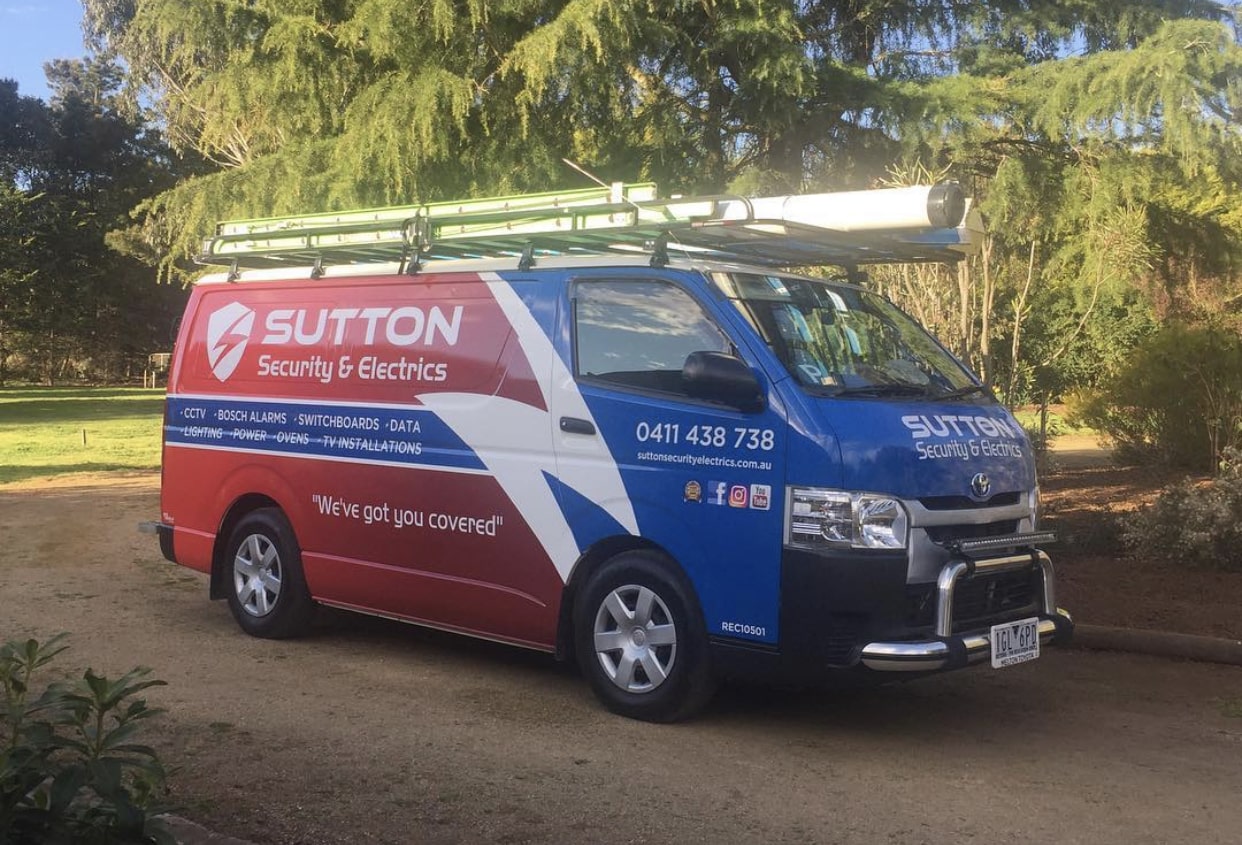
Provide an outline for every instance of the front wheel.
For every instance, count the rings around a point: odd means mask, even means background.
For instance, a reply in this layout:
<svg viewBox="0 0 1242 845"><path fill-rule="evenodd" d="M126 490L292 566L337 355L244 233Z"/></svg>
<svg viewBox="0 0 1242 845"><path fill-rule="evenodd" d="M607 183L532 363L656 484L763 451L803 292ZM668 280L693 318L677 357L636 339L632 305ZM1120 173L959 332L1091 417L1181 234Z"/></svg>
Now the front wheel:
<svg viewBox="0 0 1242 845"><path fill-rule="evenodd" d="M229 588L228 603L239 626L251 636L276 639L297 636L308 630L315 609L302 572L300 552L292 529L283 513L277 508L263 508L250 513L241 520L230 535L224 567Z"/></svg>
<svg viewBox="0 0 1242 845"><path fill-rule="evenodd" d="M706 705L715 688L710 670L705 629L697 604L669 560L646 552L628 552L611 559L588 579L575 604L576 650L581 668L601 701L615 713L644 721L669 722L689 717Z"/></svg>

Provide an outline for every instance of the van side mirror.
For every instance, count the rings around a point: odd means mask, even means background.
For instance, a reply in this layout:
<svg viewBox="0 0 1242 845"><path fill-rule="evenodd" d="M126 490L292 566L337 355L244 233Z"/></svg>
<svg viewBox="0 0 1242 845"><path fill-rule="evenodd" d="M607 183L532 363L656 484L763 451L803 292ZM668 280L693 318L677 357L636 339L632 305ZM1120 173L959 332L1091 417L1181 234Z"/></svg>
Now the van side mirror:
<svg viewBox="0 0 1242 845"><path fill-rule="evenodd" d="M682 369L682 378L685 389L691 397L723 403L749 413L760 411L766 406L766 400L758 379L751 367L739 358L721 352L697 351L688 356Z"/></svg>

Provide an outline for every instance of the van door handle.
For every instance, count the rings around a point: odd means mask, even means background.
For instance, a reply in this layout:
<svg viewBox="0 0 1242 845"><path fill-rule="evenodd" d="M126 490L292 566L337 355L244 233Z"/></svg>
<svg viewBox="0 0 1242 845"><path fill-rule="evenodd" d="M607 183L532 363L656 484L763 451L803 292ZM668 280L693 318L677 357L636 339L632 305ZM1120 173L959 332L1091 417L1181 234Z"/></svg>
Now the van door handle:
<svg viewBox="0 0 1242 845"><path fill-rule="evenodd" d="M594 435L597 433L596 428L592 422L578 418L568 417L561 417L559 422L560 428L563 432L576 434L589 435Z"/></svg>

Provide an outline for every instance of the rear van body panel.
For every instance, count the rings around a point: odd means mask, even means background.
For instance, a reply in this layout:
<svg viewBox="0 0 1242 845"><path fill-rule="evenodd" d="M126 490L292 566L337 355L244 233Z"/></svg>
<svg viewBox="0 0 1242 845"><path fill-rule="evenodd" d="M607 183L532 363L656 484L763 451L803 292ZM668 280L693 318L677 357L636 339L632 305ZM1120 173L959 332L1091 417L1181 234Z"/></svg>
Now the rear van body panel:
<svg viewBox="0 0 1242 845"><path fill-rule="evenodd" d="M200 285L193 294L170 390L164 472L194 484L165 485L163 511L175 527L176 547L188 566L209 570L208 546L234 503L256 493L272 499L296 527L311 595L318 600L362 608L548 649L553 647L563 581L533 531L484 461L496 452L513 452L532 477L553 463L545 399L550 374L545 366L537 376L490 289L478 276L418 280L390 276L325 282L310 288L300 284ZM490 425L466 443L446 421L460 417L488 418ZM517 453L505 443L527 415L541 418ZM503 537L506 556L496 555L497 534Z"/></svg>

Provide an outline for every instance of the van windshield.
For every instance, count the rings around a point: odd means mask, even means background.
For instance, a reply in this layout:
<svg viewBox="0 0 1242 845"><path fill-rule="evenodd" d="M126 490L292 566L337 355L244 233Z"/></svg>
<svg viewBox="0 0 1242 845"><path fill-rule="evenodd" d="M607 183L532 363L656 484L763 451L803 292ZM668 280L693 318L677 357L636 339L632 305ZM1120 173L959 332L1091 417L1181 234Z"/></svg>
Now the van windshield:
<svg viewBox="0 0 1242 845"><path fill-rule="evenodd" d="M854 286L793 277L744 273L715 273L712 277L799 383L817 394L837 396L904 396L943 399L969 396L988 398L991 394L977 383L970 373L911 318L883 297Z"/></svg>

